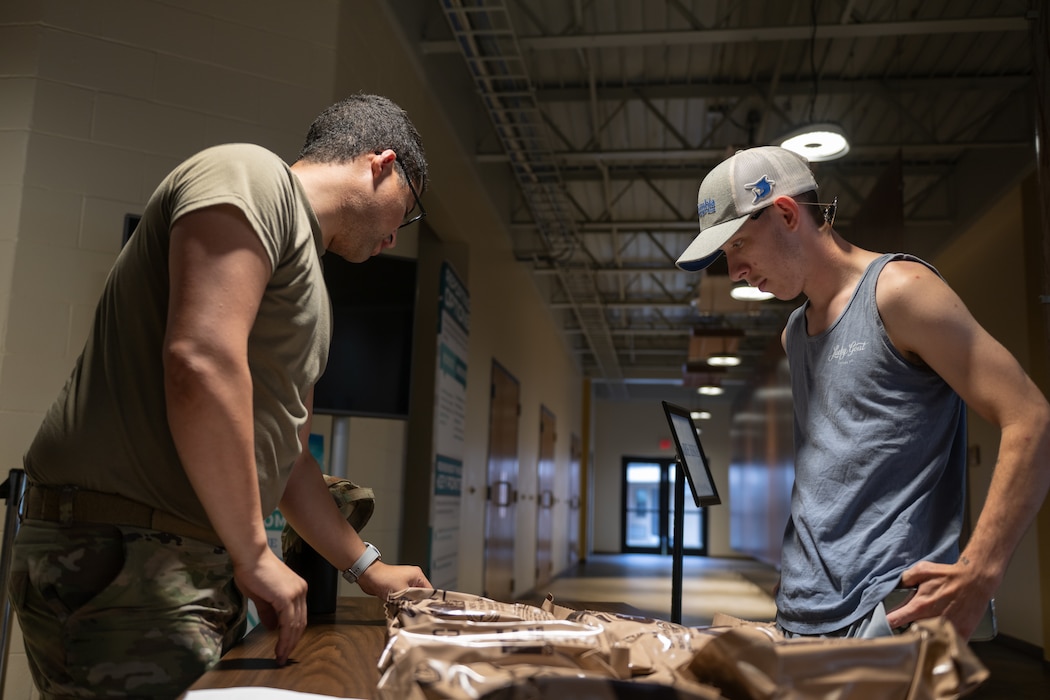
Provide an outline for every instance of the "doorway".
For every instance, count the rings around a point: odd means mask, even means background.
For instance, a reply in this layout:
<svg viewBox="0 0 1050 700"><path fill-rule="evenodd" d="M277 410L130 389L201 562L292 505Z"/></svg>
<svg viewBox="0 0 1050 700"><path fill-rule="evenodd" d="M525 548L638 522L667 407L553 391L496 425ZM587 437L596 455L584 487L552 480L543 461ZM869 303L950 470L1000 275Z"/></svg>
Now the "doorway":
<svg viewBox="0 0 1050 700"><path fill-rule="evenodd" d="M570 439L569 486L568 499L568 529L567 540L568 544L566 553L567 557L565 564L568 568L585 559L580 551L580 515L581 501L580 497L581 485L582 442L579 435L572 433Z"/></svg>
<svg viewBox="0 0 1050 700"><path fill-rule="evenodd" d="M651 553L670 554L673 547L674 516L673 499L677 465L676 460L664 457L653 458L623 457L623 467L621 537L621 551L627 553ZM695 507L686 484L686 496L683 517L683 554L705 556L708 550L707 521L706 509Z"/></svg>
<svg viewBox="0 0 1050 700"><path fill-rule="evenodd" d="M540 426L540 440L539 459L537 467L537 498L535 586L542 586L549 582L553 573L552 547L554 534L553 515L555 480L555 460L556 418L550 410L541 405Z"/></svg>
<svg viewBox="0 0 1050 700"><path fill-rule="evenodd" d="M509 600L513 598L516 506L518 499L518 434L520 410L520 384L502 365L493 360L491 374L491 398L489 426L489 453L488 457L484 563L484 596L499 600Z"/></svg>

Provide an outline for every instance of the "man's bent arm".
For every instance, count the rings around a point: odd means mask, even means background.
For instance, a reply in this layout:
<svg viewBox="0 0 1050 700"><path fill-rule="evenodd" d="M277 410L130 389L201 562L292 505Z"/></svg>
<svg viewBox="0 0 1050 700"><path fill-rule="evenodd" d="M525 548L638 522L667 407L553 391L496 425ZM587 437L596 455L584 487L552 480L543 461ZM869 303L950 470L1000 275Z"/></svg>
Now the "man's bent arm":
<svg viewBox="0 0 1050 700"><path fill-rule="evenodd" d="M920 587L913 601L889 615L890 625L896 627L920 618L946 615L965 638L973 633L989 601L1000 584L1015 550L1050 489L1050 405L1013 356L975 321L956 294L935 274L914 262L889 264L879 283L879 308L892 341L903 353L932 367L980 416L1001 429L998 458L985 504L959 561L949 566L922 562L903 573L902 585Z"/></svg>
<svg viewBox="0 0 1050 700"><path fill-rule="evenodd" d="M305 627L305 582L284 566L268 547L262 516L255 459L252 383L247 357L247 342L270 271L270 263L261 242L242 213L233 206L223 205L197 210L177 219L172 228L170 247L170 297L164 351L165 394L170 429L184 469L215 530L230 554L236 582L244 594L253 600L265 625L280 629L275 654L279 663L284 663Z"/></svg>
<svg viewBox="0 0 1050 700"><path fill-rule="evenodd" d="M327 487L318 464L307 448L303 449L286 486L280 505L282 514L301 537L329 562L342 571L352 566L366 549L364 541L342 515ZM359 579L358 583L364 592L385 599L388 594L410 587L428 587L432 586L417 566L392 566L376 560ZM309 421L300 433L300 443L304 446L308 445ZM308 405L312 403L312 393Z"/></svg>

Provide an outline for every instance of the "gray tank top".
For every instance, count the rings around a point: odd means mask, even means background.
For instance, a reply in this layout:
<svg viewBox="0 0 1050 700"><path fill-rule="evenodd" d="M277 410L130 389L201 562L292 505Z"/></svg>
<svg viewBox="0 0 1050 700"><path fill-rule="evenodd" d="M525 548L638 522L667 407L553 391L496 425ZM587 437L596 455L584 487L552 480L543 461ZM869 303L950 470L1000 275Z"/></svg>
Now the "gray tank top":
<svg viewBox="0 0 1050 700"><path fill-rule="evenodd" d="M956 562L965 494L966 408L958 395L932 369L909 362L891 345L876 304L876 284L883 267L892 260L909 260L932 266L907 254L887 254L870 263L842 314L828 329L810 338L807 332L805 312L809 302L793 312L786 326L786 347L790 368L794 409L795 475L791 512L784 539L781 584L777 597L778 621L785 629L802 634L822 634L840 629L869 613L897 584L901 572L921 560L948 563Z"/></svg>

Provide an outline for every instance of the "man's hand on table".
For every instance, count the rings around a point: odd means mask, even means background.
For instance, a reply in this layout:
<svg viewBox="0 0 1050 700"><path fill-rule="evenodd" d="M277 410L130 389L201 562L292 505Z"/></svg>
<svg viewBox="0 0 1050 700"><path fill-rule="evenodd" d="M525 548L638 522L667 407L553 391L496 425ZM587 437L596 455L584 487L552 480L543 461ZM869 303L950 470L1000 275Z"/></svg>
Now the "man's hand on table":
<svg viewBox="0 0 1050 700"><path fill-rule="evenodd" d="M284 665L305 630L307 616L306 599L307 585L305 581L286 566L268 549L266 553L251 566L234 564L234 577L238 587L244 595L254 602L262 623L267 629L278 630L278 639L275 648L275 657L278 665Z"/></svg>

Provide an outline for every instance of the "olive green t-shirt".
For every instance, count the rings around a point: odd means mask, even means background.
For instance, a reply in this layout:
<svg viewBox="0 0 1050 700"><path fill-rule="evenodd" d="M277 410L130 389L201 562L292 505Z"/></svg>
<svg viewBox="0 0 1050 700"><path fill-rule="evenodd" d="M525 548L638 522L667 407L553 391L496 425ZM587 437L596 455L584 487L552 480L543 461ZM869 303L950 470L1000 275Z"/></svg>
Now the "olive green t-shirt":
<svg viewBox="0 0 1050 700"><path fill-rule="evenodd" d="M172 222L186 213L212 205L229 204L240 208L259 237L271 261L271 275L250 334L247 354L252 377L256 461L263 516L268 515L277 505L294 462L301 450L297 433L308 417L304 399L326 365L331 333L331 311L320 260L324 251L319 226L297 178L280 158L259 146L232 144L207 149L183 162L163 181L148 202L139 225L120 254L107 279L85 347L60 395L49 410L23 461L31 483L54 486L68 485L121 495L205 526L209 523L178 458L166 418L162 353L169 297L169 244Z"/></svg>

